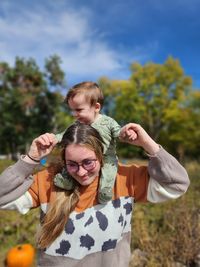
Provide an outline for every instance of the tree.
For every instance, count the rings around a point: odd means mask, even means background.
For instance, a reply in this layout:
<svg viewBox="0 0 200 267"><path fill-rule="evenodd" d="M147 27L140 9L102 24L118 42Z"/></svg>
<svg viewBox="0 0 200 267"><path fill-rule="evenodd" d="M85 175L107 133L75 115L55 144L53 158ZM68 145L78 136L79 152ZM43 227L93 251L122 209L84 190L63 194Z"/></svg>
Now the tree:
<svg viewBox="0 0 200 267"><path fill-rule="evenodd" d="M178 104L176 101L172 101L170 105L171 108L166 111L165 118L169 126L168 130L170 134L168 138L169 142L168 146L176 147L176 151L180 161L184 163L185 155L190 155L196 158L199 154L200 144L199 146L200 134L200 122L199 118L200 114L200 91L192 91L185 100L179 108L177 108Z"/></svg>
<svg viewBox="0 0 200 267"><path fill-rule="evenodd" d="M190 77L185 76L182 68L180 65L179 61L169 57L164 64L146 63L143 68L140 64L132 64L132 70L133 72L131 76L130 81L135 87L141 103L143 107L141 118L143 124L145 128L155 140L158 140L160 135L162 131L166 126L165 114L171 107L172 101L176 101L177 105L172 107L177 109L181 106L183 101L184 101L191 90L192 81Z"/></svg>
<svg viewBox="0 0 200 267"><path fill-rule="evenodd" d="M60 67L60 66L62 62L59 56L55 55L54 55L47 59L45 61L45 69L46 71L45 76L47 77L47 81L49 81L50 86L58 87L58 85L60 90L64 85L65 87L65 75L63 71Z"/></svg>
<svg viewBox="0 0 200 267"><path fill-rule="evenodd" d="M64 122L65 120L63 112L63 117L59 114L59 125L57 122L58 110L63 110L65 106L62 106L63 96L57 91L53 91L53 86L64 84L64 78L63 73L59 66L59 60L53 57L46 61L48 66L46 66L48 70L45 73L41 72L34 59L25 59L17 57L14 65L12 68L5 62L0 63L0 108L1 116L0 121L1 125L0 134L0 149L1 153L11 153L14 158L17 152L24 152L26 147L35 136L48 131L59 130L64 130ZM49 84L51 84L51 88L49 88ZM50 66L54 66L51 69Z"/></svg>
<svg viewBox="0 0 200 267"><path fill-rule="evenodd" d="M185 75L179 61L169 57L164 64L147 63L143 66L138 63L132 63L131 68L132 73L129 80L125 81L110 81L105 78L99 80L104 88L105 96L109 96L111 105L107 104L107 113L111 110L110 114L122 125L128 122L133 122L140 123L151 136L156 141L168 146L172 143L171 152L175 152L181 159L192 142L192 138L185 138L187 128L194 130L194 126L189 116L192 110L192 104L188 102L192 93L192 81L191 77ZM195 119L197 117L193 114Z"/></svg>

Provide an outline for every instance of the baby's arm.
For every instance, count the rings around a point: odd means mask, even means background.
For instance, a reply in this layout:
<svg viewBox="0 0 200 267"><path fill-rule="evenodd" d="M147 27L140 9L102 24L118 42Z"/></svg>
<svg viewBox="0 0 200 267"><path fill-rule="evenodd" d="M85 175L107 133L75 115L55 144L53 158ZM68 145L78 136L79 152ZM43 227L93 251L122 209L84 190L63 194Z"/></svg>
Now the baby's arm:
<svg viewBox="0 0 200 267"><path fill-rule="evenodd" d="M121 127L115 120L111 118L110 122L110 126L112 138L116 139L114 138L119 138L120 133L121 129Z"/></svg>
<svg viewBox="0 0 200 267"><path fill-rule="evenodd" d="M121 127L113 118L111 122L112 127L110 128L113 130L111 130L113 138L119 138L120 141L125 142L129 142L134 141L137 137L137 133L130 127L127 126L129 125L125 125L125 126L121 128Z"/></svg>

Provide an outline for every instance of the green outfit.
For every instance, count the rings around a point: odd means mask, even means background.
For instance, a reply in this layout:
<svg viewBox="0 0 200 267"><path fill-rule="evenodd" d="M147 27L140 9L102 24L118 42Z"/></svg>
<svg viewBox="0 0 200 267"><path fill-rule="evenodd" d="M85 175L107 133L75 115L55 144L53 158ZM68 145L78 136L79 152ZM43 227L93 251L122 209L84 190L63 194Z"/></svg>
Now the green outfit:
<svg viewBox="0 0 200 267"><path fill-rule="evenodd" d="M99 202L103 204L107 202L112 199L112 191L114 184L117 172L117 165L118 161L116 153L116 137L118 139L121 128L119 124L112 118L105 115L101 115L90 125L94 128L99 132L104 142L103 147L104 145L104 156L103 161L104 165L101 169L101 177L99 187ZM66 173L63 171L62 175L59 174L55 177L54 182L58 187L64 188L70 190L72 182L70 177L66 177ZM64 133L56 134L56 139L60 142ZM67 186L66 179L64 182L60 177L68 178L69 183Z"/></svg>

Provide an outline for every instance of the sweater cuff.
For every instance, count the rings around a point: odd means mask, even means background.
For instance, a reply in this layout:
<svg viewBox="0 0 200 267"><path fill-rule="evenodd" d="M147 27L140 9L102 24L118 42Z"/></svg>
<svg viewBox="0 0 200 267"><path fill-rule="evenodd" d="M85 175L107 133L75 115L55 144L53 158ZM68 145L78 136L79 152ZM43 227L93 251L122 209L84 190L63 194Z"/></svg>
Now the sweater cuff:
<svg viewBox="0 0 200 267"><path fill-rule="evenodd" d="M189 185L189 178L187 172L183 166L177 161L177 159L167 152L164 148L160 147L159 151L154 155L150 155L149 165L148 166L148 170L150 177L154 179L161 184L174 184L175 187L182 191L186 191Z"/></svg>
<svg viewBox="0 0 200 267"><path fill-rule="evenodd" d="M25 156L26 155L21 155L19 159L15 164L15 169L14 169L15 171L18 175L27 176L34 173L35 169L39 167L37 166L41 164L39 163L34 163L36 162L30 163L23 160Z"/></svg>

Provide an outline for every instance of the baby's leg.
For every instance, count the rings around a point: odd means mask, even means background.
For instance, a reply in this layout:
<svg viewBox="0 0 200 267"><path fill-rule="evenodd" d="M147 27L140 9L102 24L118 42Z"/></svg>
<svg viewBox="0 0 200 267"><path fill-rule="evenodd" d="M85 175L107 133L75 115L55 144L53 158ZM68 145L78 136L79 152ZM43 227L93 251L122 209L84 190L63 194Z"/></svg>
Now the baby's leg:
<svg viewBox="0 0 200 267"><path fill-rule="evenodd" d="M117 173L118 164L116 159L112 161L114 162L105 162L103 167L101 169L101 174L98 192L98 197L99 203L104 204L113 199L112 198L113 189Z"/></svg>
<svg viewBox="0 0 200 267"><path fill-rule="evenodd" d="M64 168L62 172L55 175L54 179L54 183L57 187L67 190L73 190L75 186L75 184L74 180L65 170Z"/></svg>

